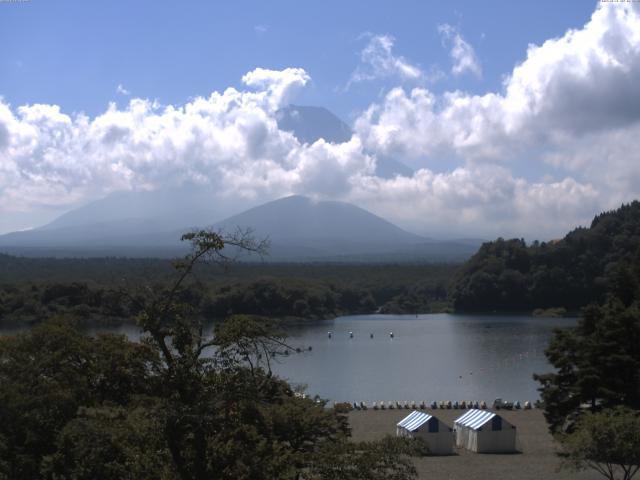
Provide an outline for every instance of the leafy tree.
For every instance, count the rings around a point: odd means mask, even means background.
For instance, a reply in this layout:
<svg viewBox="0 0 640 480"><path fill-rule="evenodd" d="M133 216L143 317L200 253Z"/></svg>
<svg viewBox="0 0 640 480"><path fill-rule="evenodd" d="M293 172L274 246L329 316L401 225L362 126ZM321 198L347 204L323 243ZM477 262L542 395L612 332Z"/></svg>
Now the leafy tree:
<svg viewBox="0 0 640 480"><path fill-rule="evenodd" d="M120 293L139 310L138 321L145 335L140 343L131 343L122 336L104 335L93 338L80 333L66 320L47 322L26 333L0 339L0 477L15 479L172 478L188 479L335 478L379 478L406 479L415 477L415 470L407 455L417 452L416 445L393 439L370 443L350 443L347 420L343 411L325 408L324 400L296 397L287 383L273 375L270 367L274 357L291 352L283 337L263 320L237 315L216 326L213 335L207 335L200 317L194 314L198 303L192 272L202 260L227 261L229 246L261 253L264 245L243 234L224 238L213 232L201 231L183 236L193 244L193 252L176 264L177 278L172 284L141 288L144 294L124 290Z"/></svg>
<svg viewBox="0 0 640 480"><path fill-rule="evenodd" d="M263 322L257 322L248 317L234 316L217 328L212 338L205 337L201 323L192 314L191 305L177 301L184 283L198 262L208 258L218 261L226 261L223 250L229 246L260 253L264 246L245 235L224 239L214 232L202 231L182 237L192 242L193 252L175 266L179 273L177 283L142 306L139 322L159 351L163 361L163 368L159 371L162 398L166 400L162 431L178 476L183 479L227 478L232 479L283 478L299 478L302 471L313 472L318 469L317 457L324 449L339 444L348 449L346 423L339 413L325 410L324 403L295 397L286 383L274 377L270 367L270 358L290 351L283 336L273 331ZM386 467L389 473L404 472L399 478L409 478L416 470L407 469L399 455L390 454ZM204 351L214 348L210 356L203 356ZM351 457L357 463L358 455ZM360 449L370 449L363 445Z"/></svg>
<svg viewBox="0 0 640 480"><path fill-rule="evenodd" d="M55 452L57 436L67 423L75 417L79 408L108 403L116 405L126 405L134 395L149 394L154 386L148 372L158 361L156 353L145 345L128 342L123 336L99 336L94 338L83 335L63 319L55 319L14 337L0 337L0 447L9 479L37 479L42 465L43 458Z"/></svg>
<svg viewBox="0 0 640 480"><path fill-rule="evenodd" d="M614 480L618 478L624 480L631 480L640 469L640 412L626 408L621 407L592 414L588 414L581 418L574 433L560 437L563 450L564 466L572 470L593 469L609 480Z"/></svg>
<svg viewBox="0 0 640 480"><path fill-rule="evenodd" d="M571 427L574 421L587 409L594 412L600 409L622 405L640 409L640 306L637 301L627 307L614 296L604 306L591 306L586 309L576 328L556 331L545 354L557 372L534 376L541 384L540 390L546 417L552 431L557 432Z"/></svg>
<svg viewBox="0 0 640 480"><path fill-rule="evenodd" d="M84 480L102 479L107 480L129 479L134 480L171 479L177 476L172 467L168 450L157 434L160 427L153 402L147 401L128 408L120 406L81 407L76 416L65 425L58 435L56 443L56 452L45 457L40 470L45 478Z"/></svg>

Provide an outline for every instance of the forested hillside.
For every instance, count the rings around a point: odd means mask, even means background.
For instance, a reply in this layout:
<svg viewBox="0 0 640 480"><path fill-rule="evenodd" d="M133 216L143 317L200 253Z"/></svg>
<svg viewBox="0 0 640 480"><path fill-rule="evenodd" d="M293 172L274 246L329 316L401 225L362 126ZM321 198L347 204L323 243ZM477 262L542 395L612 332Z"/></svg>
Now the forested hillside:
<svg viewBox="0 0 640 480"><path fill-rule="evenodd" d="M441 311L447 308L447 286L457 266L449 264L313 264L235 263L226 268L216 265L199 265L184 294L202 318L211 321L233 314L253 314L296 321L329 318L344 314L371 313L379 310L386 313L408 313ZM172 278L171 262L160 259L122 259L118 258L70 259L25 258L0 255L0 326L35 324L51 316L64 314L86 324L117 324L131 321L139 311L137 304L143 288L162 289Z"/></svg>
<svg viewBox="0 0 640 480"><path fill-rule="evenodd" d="M617 284L633 286L634 271L640 268L640 202L635 201L616 210L596 215L589 228L576 228L559 241L543 242L534 242L530 245L519 239L505 240L501 239L483 244L477 253L458 271L450 288L450 295L455 311L520 311L561 307L573 312L592 302L600 302L604 299L605 293Z"/></svg>

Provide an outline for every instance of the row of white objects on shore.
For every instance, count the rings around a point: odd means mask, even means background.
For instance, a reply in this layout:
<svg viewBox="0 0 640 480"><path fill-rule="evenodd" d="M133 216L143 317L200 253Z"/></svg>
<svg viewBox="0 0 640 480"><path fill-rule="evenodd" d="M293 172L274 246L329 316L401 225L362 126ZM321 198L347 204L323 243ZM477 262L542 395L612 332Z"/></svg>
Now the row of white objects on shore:
<svg viewBox="0 0 640 480"><path fill-rule="evenodd" d="M488 409L487 405L485 401L456 401L452 402L450 400L438 402L434 401L428 404L424 401L417 403L414 401L410 402L406 401L373 402L371 407L365 402L349 402L353 409L360 410L366 410L370 408L376 410L411 409L452 409ZM522 409L527 410L535 407L529 400L522 403L520 401L508 402L501 399L496 399L490 407L494 409L513 409L518 410Z"/></svg>

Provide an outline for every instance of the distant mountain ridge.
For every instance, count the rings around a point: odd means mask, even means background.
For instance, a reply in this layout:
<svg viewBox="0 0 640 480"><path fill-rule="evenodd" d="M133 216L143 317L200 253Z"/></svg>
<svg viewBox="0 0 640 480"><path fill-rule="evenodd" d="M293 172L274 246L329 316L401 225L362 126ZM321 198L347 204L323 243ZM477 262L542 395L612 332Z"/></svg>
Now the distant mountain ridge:
<svg viewBox="0 0 640 480"><path fill-rule="evenodd" d="M60 228L99 223L112 223L123 222L127 223L146 222L147 228L157 224L160 230L165 230L210 222L216 217L220 218L221 213L213 201L213 193L207 188L189 185L178 188L167 188L150 191L119 191L63 214L51 222L38 228L38 230L51 230Z"/></svg>
<svg viewBox="0 0 640 480"><path fill-rule="evenodd" d="M229 232L239 228L251 228L257 238L268 237L271 242L268 259L274 261L407 261L418 260L441 261L459 261L469 257L478 246L462 242L437 242L406 231L388 221L352 204L333 201L317 201L301 196L290 196L255 207L209 226L215 229ZM182 255L187 247L179 242L180 235L188 229L160 231L155 223L146 229L136 220L92 223L43 228L0 236L0 252L37 256L103 256L162 257ZM196 227L208 227L204 224Z"/></svg>

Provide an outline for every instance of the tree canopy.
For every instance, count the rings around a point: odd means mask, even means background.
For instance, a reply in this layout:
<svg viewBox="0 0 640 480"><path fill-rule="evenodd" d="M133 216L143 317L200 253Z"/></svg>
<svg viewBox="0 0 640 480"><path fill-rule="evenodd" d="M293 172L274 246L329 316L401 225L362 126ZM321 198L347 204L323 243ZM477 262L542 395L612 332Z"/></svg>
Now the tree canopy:
<svg viewBox="0 0 640 480"><path fill-rule="evenodd" d="M407 455L425 452L422 443L390 438L379 443L351 443L345 412L327 408L323 400L297 397L287 383L274 375L270 367L273 358L290 350L283 335L272 329L267 322L238 314L219 324L209 337L185 294L194 266L208 258L224 261L222 247L229 244L260 253L263 246L247 236L224 238L213 232L201 231L184 237L193 244L193 252L177 265L176 281L157 289L143 288L145 295L122 291L137 307L139 324L145 335L140 343L129 342L124 336L104 335L89 338L63 318L52 319L26 332L0 340L0 479L88 479L157 478L163 479L358 478L390 478L400 480L415 477L416 471Z"/></svg>
<svg viewBox="0 0 640 480"><path fill-rule="evenodd" d="M640 409L640 323L640 303L636 300L627 306L614 296L601 306L593 305L586 309L576 328L556 331L546 352L547 358L557 371L534 376L541 384L540 390L546 418L552 431L557 432L571 427L577 418L586 410L595 411L620 405Z"/></svg>
<svg viewBox="0 0 640 480"><path fill-rule="evenodd" d="M593 469L609 480L614 480L618 477L622 480L631 480L640 470L640 411L619 407L593 414L587 414L580 420L574 432L562 438L564 466L574 470Z"/></svg>
<svg viewBox="0 0 640 480"><path fill-rule="evenodd" d="M596 215L589 228L577 228L560 240L547 242L534 242L528 246L523 239L505 240L501 238L484 244L474 256L457 272L450 289L450 294L454 309L458 311L520 311L561 307L576 312L590 303L604 301L607 293L618 280L620 266L640 264L640 202L635 201L616 210Z"/></svg>
<svg viewBox="0 0 640 480"><path fill-rule="evenodd" d="M221 320L232 314L258 315L290 322L311 321L352 314L371 313L379 310L389 313L407 313L444 311L448 308L446 288L457 266L445 264L280 264L255 262L234 263L232 269L224 269L208 264L197 264L180 294L195 307L195 313L208 323ZM19 327L33 324L56 315L64 315L86 325L116 325L132 321L139 312L139 302L134 298L124 298L118 293L123 289L130 291L133 297L145 294L136 287L143 285L159 290L170 285L174 279L169 273L169 262L161 259L122 259L118 258L84 259L21 258L0 254L0 327Z"/></svg>

